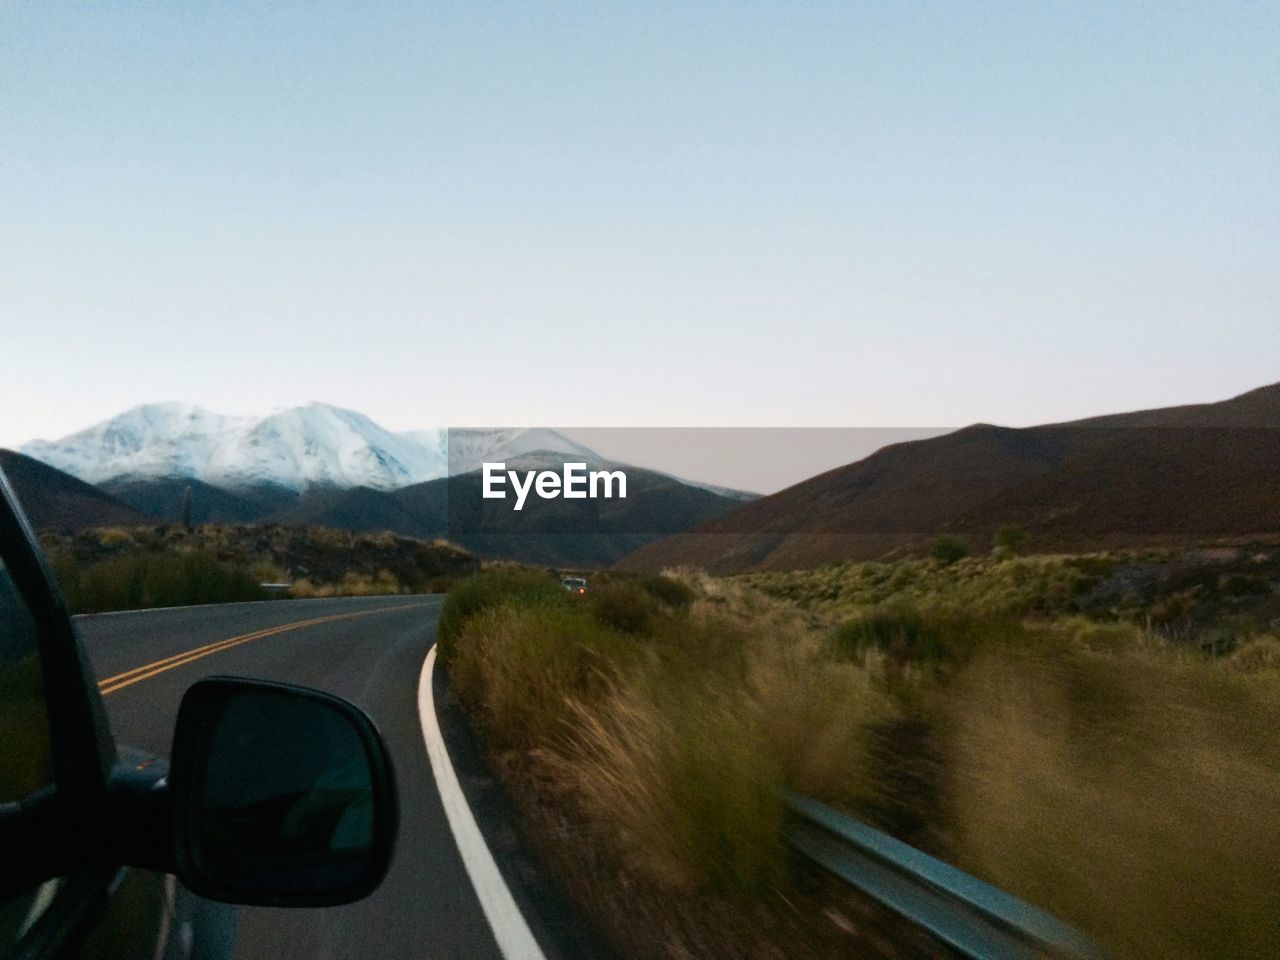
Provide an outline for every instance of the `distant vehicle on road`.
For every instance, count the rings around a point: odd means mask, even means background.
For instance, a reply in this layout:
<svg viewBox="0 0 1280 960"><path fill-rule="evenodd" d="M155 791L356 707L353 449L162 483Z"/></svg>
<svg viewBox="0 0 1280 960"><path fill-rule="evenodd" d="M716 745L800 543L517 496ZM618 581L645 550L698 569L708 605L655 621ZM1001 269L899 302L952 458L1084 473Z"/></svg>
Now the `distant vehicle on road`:
<svg viewBox="0 0 1280 960"><path fill-rule="evenodd" d="M352 902L375 890L387 871L399 819L390 755L370 719L355 706L335 696L291 685L227 677L207 677L188 688L178 711L170 759L157 758L115 745L101 697L60 592L4 474L0 470L0 852L0 957L33 960L83 958L224 960L231 948L235 912L217 912L218 904L325 907Z"/></svg>
<svg viewBox="0 0 1280 960"><path fill-rule="evenodd" d="M588 583L586 579L578 577L567 577L562 580L562 587L569 593L581 595L587 593Z"/></svg>

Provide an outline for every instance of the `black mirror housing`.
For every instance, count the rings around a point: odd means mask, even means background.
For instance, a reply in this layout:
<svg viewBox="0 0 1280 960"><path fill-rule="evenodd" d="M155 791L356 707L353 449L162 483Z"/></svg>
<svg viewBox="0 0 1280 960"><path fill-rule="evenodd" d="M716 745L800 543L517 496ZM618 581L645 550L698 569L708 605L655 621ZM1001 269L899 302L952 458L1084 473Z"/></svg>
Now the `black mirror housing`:
<svg viewBox="0 0 1280 960"><path fill-rule="evenodd" d="M389 866L398 825L398 808L393 769L383 741L367 715L341 698L293 685L228 677L213 677L199 681L188 690L180 706L169 765L167 797L172 826L173 865L178 878L193 892L209 899L249 905L330 907L361 899L378 887Z"/></svg>

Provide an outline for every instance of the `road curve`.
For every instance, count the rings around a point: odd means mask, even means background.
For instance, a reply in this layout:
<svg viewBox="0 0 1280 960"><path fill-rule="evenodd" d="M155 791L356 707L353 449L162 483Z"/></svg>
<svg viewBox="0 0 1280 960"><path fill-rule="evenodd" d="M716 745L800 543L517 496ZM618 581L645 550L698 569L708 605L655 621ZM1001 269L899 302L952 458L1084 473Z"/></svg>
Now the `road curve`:
<svg viewBox="0 0 1280 960"><path fill-rule="evenodd" d="M355 702L373 718L387 741L396 770L401 801L401 830L391 870L381 888L364 901L344 907L315 910L237 908L236 958L422 958L500 960L502 956L480 906L450 830L426 754L418 709L418 683L425 655L433 642L442 596L397 596L246 603L78 617L77 629L101 685L116 741L167 756L178 704L189 684L206 675L230 674L297 683L331 692ZM513 890L548 958L590 955L578 933L562 929L572 923L563 904L535 881L530 892ZM458 766L467 793L478 794L477 817L501 820L493 786L472 763ZM495 826L509 852L507 867L528 877L530 868L508 823ZM450 753L468 736L456 719L443 718ZM461 743L461 754L474 757L474 746Z"/></svg>

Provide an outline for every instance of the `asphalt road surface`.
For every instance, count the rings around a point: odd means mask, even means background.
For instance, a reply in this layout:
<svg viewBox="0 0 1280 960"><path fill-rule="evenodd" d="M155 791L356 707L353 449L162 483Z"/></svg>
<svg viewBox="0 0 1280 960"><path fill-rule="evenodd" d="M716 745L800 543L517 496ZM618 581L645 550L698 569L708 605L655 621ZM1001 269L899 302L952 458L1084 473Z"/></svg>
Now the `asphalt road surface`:
<svg viewBox="0 0 1280 960"><path fill-rule="evenodd" d="M228 908L234 919L237 958L435 958L499 960L501 955L453 839L426 754L418 710L417 688L425 655L433 642L442 596L396 597L284 601L149 611L76 618L81 638L104 692L116 741L167 757L179 701L190 683L206 675L227 674L290 682L329 691L352 701L374 718L392 753L400 793L401 825L394 861L382 887L365 900L345 907L321 909ZM593 954L575 941L564 906L532 880L530 890L512 890L548 958ZM468 773L455 755L465 792L481 797L473 806L487 838L495 828L511 851L505 863L500 843L494 851L505 875L513 871L529 879L530 864L519 859L518 842L486 799L485 777ZM451 756L466 732L441 716ZM437 701L444 680L436 675Z"/></svg>

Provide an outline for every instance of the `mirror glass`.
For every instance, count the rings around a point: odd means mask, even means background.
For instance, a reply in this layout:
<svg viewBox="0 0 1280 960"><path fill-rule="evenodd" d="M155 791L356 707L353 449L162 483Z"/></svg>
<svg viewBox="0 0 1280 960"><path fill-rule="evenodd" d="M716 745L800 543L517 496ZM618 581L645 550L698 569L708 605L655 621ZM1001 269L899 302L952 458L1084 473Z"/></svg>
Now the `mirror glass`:
<svg viewBox="0 0 1280 960"><path fill-rule="evenodd" d="M284 894L343 890L358 882L368 869L374 840L375 814L370 758L353 720L330 703L276 688L230 687L209 709L199 737L189 819L192 860L198 871L211 882L237 890Z"/></svg>

